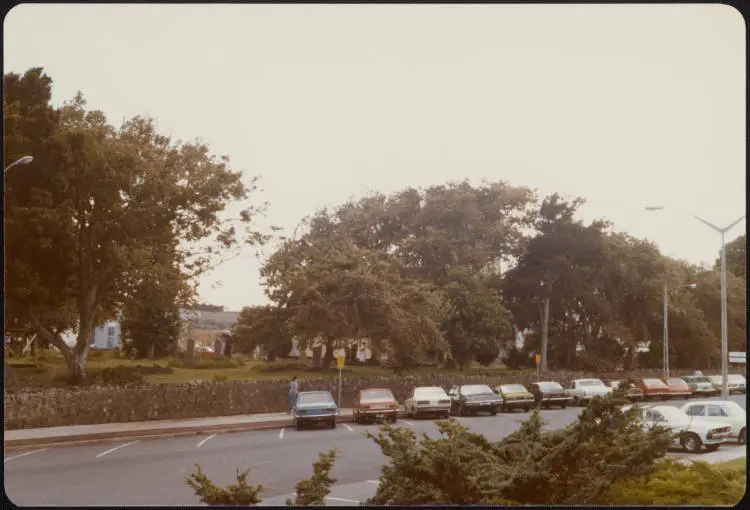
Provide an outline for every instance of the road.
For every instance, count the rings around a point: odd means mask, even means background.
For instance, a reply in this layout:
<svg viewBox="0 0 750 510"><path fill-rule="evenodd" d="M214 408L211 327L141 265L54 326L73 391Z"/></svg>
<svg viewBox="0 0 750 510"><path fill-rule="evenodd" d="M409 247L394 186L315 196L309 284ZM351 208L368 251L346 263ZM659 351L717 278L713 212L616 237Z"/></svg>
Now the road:
<svg viewBox="0 0 750 510"><path fill-rule="evenodd" d="M328 500L328 505L351 505L374 494L380 467L386 460L372 440L364 437L364 431L377 432L376 425L339 424L336 429L317 429L297 431L293 428L157 440L133 441L111 444L56 448L5 453L4 480L6 494L17 505L119 506L124 505L195 505L199 501L184 480L198 462L210 478L220 485L233 483L236 469L252 469L248 479L267 488L264 504L281 504L293 493L296 482L311 475L312 465L319 452L334 448L340 453L331 475L338 481ZM499 440L517 429L530 413L515 412L494 416L461 417L457 419L475 432L484 434L491 440ZM553 409L540 412L549 428L562 428L575 420L581 409L569 407L565 410ZM434 421L429 419L399 419L400 425L437 438L438 430ZM676 451L672 454L690 458L721 459L717 455L745 450L744 446L726 443L718 452L692 456ZM730 397L744 408L745 395ZM666 404L681 406L685 401L673 401Z"/></svg>

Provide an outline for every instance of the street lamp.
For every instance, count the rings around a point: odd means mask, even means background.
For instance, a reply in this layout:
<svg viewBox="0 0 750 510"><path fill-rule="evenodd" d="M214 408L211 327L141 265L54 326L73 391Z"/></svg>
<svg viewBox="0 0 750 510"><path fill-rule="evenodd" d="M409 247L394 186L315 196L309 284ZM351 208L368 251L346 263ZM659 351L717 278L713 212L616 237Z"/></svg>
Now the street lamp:
<svg viewBox="0 0 750 510"><path fill-rule="evenodd" d="M25 156L20 158L14 162L4 169L4 176L8 171L8 170L17 165L25 164L29 164L33 162L33 156Z"/></svg>
<svg viewBox="0 0 750 510"><path fill-rule="evenodd" d="M669 347L668 324L668 286L665 280L664 287L664 308L663 331L663 363L664 377L669 378ZM694 289L698 286L694 283L681 285L677 288L687 288Z"/></svg>
<svg viewBox="0 0 750 510"><path fill-rule="evenodd" d="M727 321L726 274L726 263L725 234L746 217L744 215L723 229L695 215L692 216L711 228L715 231L720 233L722 242L721 249L721 314L722 342L721 346L722 356L722 398L729 398L728 383L728 354ZM656 211L665 208L662 206L645 207L649 211Z"/></svg>

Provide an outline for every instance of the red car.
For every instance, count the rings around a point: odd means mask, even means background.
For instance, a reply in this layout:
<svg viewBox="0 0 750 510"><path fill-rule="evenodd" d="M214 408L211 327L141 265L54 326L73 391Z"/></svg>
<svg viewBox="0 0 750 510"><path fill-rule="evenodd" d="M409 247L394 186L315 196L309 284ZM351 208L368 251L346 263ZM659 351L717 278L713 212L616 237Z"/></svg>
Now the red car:
<svg viewBox="0 0 750 510"><path fill-rule="evenodd" d="M360 391L353 410L355 423L361 423L366 420L387 420L391 422L396 422L399 408L398 403L390 389L375 388L373 389L365 389Z"/></svg>
<svg viewBox="0 0 750 510"><path fill-rule="evenodd" d="M671 378L662 378L662 382L664 382L669 388L672 393L672 397L677 398L681 397L688 400L692 393L692 391L688 384L681 378L669 377Z"/></svg>
<svg viewBox="0 0 750 510"><path fill-rule="evenodd" d="M672 390L661 379L655 378L644 378L640 380L640 389L642 389L644 394L644 400L667 400L671 398L672 394Z"/></svg>

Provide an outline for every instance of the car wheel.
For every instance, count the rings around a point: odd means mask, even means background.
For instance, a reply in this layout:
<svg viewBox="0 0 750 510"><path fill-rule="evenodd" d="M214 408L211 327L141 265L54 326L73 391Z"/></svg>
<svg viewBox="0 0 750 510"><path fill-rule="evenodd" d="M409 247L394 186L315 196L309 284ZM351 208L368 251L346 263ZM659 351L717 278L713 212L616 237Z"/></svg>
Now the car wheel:
<svg viewBox="0 0 750 510"><path fill-rule="evenodd" d="M397 421L397 415L394 414L390 419L389 418L390 423L396 423Z"/></svg>
<svg viewBox="0 0 750 510"><path fill-rule="evenodd" d="M355 424L359 424L360 422L360 418L358 414L356 413L354 414L354 418L353 420Z"/></svg>
<svg viewBox="0 0 750 510"><path fill-rule="evenodd" d="M302 424L300 420L296 421L295 426L296 430L298 431L302 430Z"/></svg>
<svg viewBox="0 0 750 510"><path fill-rule="evenodd" d="M741 444L745 444L746 442L746 432L744 428L740 431L738 438Z"/></svg>
<svg viewBox="0 0 750 510"><path fill-rule="evenodd" d="M490 413L492 416L496 416L497 415L499 410L497 408L493 408L490 412Z"/></svg>
<svg viewBox="0 0 750 510"><path fill-rule="evenodd" d="M446 413L445 413L444 417L447 421L448 420L451 418L450 412Z"/></svg>
<svg viewBox="0 0 750 510"><path fill-rule="evenodd" d="M709 452L713 452L717 450L718 450L721 445L719 444L714 444L712 445L706 445L706 450Z"/></svg>
<svg viewBox="0 0 750 510"><path fill-rule="evenodd" d="M680 442L683 448L687 451L691 453L699 453L701 449L702 442L698 435L691 433L687 433L682 436Z"/></svg>
<svg viewBox="0 0 750 510"><path fill-rule="evenodd" d="M567 404L566 403L562 403L560 406L561 409L566 409Z"/></svg>
<svg viewBox="0 0 750 510"><path fill-rule="evenodd" d="M462 405L459 405L457 411L457 415L459 416L463 416L465 415L465 411Z"/></svg>
<svg viewBox="0 0 750 510"><path fill-rule="evenodd" d="M524 408L523 406L523 410L526 412L529 412L530 411L530 407L529 406L525 406Z"/></svg>
<svg viewBox="0 0 750 510"><path fill-rule="evenodd" d="M685 395L684 398L684 400L688 400L690 397L690 395Z"/></svg>
<svg viewBox="0 0 750 510"><path fill-rule="evenodd" d="M332 421L331 419L329 426L331 427L329 428L335 429L336 427L336 420L334 419Z"/></svg>
<svg viewBox="0 0 750 510"><path fill-rule="evenodd" d="M573 405L577 406L581 406L581 399L577 396L573 398Z"/></svg>
<svg viewBox="0 0 750 510"><path fill-rule="evenodd" d="M505 413L509 411L508 407L505 406L507 405L501 405L500 408L500 412Z"/></svg>

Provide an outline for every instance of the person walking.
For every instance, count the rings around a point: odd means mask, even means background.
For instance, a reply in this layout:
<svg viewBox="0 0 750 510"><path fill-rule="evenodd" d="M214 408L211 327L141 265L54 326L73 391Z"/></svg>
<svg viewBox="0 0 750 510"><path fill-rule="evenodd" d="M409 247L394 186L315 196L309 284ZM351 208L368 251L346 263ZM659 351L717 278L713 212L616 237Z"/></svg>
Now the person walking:
<svg viewBox="0 0 750 510"><path fill-rule="evenodd" d="M298 390L298 384L296 376L293 376L290 384L289 393L289 403L288 410L287 414L291 414L292 409L295 407Z"/></svg>

